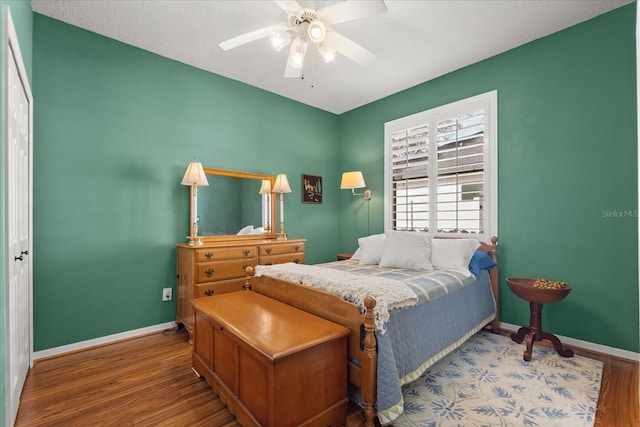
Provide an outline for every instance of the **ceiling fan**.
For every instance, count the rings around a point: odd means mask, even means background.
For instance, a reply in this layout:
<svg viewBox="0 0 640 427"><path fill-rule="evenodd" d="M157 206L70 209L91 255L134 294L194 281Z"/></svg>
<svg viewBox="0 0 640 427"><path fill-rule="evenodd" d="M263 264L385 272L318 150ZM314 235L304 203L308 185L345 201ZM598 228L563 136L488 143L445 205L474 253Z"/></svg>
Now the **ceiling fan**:
<svg viewBox="0 0 640 427"><path fill-rule="evenodd" d="M351 21L386 12L387 8L383 0L372 0L366 1L358 0L344 1L328 7L320 9L303 8L296 0L273 0L288 14L287 22L260 28L219 43L220 47L226 51L234 48L263 38L270 37L273 47L278 51L290 44L284 77L291 78L301 77L305 58L309 44L314 44L325 62L329 62L335 58L336 52L362 65L366 65L374 59L375 55L370 51L337 32L328 26L335 24Z"/></svg>

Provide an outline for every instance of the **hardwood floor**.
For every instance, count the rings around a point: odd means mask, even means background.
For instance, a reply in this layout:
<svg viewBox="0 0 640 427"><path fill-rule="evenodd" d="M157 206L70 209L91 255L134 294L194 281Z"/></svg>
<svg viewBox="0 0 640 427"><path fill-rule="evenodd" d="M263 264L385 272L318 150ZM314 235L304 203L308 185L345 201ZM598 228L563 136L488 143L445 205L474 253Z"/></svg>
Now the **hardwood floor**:
<svg viewBox="0 0 640 427"><path fill-rule="evenodd" d="M185 332L170 333L156 334L117 343L38 362L29 373L22 393L16 426L87 426L91 425L144 426L240 426L223 404L215 397L206 383L198 379L191 370L191 351Z"/></svg>
<svg viewBox="0 0 640 427"><path fill-rule="evenodd" d="M204 381L196 378L191 369L191 349L184 331L168 331L37 362L28 375L21 399L16 426L182 426L237 427L238 423ZM580 354L604 361L604 370L595 426L639 426L638 395L638 364L606 356L576 351ZM348 427L364 426L364 415L358 407L350 407L347 422Z"/></svg>

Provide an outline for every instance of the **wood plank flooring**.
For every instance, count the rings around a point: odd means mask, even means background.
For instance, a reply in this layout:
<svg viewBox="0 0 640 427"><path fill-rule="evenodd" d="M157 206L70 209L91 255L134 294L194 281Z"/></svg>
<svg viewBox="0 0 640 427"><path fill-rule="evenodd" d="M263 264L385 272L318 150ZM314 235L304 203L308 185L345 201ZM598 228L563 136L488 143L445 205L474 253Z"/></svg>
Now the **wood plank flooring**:
<svg viewBox="0 0 640 427"><path fill-rule="evenodd" d="M191 348L187 341L186 333L182 330L155 334L40 361L29 372L22 395L16 426L109 426L236 427L240 426L204 380L196 378L191 369ZM638 406L638 364L602 355L595 355L582 351L576 353L604 360L604 372L595 426L640 426ZM351 406L348 414L347 427L364 427L364 416L359 408Z"/></svg>

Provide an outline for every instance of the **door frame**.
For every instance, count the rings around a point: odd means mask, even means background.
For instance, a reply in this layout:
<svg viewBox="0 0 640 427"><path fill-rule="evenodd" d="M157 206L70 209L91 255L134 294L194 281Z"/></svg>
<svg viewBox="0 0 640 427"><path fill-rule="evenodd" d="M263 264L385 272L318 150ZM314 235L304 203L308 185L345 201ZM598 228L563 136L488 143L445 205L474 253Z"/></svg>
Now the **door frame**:
<svg viewBox="0 0 640 427"><path fill-rule="evenodd" d="M9 241L6 235L9 209L7 201L8 178L8 131L7 127L8 101L8 65L12 54L15 59L18 74L22 82L29 105L29 151L28 172L29 176L28 195L28 225L29 235L28 242L29 254L26 258L28 265L28 275L29 347L29 368L33 367L33 232L33 98L28 75L25 68L18 39L9 6L5 4L2 9L3 33L3 40L2 65L3 75L2 80L3 92L3 143L4 157L3 155L4 177L3 195L4 201L4 237L5 266L4 270L5 292L4 310L5 326L5 364L4 368L5 378L5 395L6 425L13 425L17 413L11 413L7 404L10 398L8 368L10 349L6 340L9 335L10 322L8 317L9 311L8 287L9 283L9 269L6 263L11 256L8 252Z"/></svg>

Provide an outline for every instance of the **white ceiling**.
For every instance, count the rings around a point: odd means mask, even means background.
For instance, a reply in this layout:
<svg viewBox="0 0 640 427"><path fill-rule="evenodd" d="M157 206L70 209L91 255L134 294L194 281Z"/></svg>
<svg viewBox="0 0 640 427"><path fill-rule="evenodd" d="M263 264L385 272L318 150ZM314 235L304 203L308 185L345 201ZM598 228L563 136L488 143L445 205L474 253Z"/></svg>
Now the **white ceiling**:
<svg viewBox="0 0 640 427"><path fill-rule="evenodd" d="M333 29L376 54L376 59L367 66L361 66L339 55L326 65L318 53L310 48L305 62L304 79L287 79L283 77L288 49L277 52L270 47L268 37L225 52L218 47L218 43L246 32L273 24L286 22L286 13L272 1L154 0L32 0L32 8L36 12L187 64L236 80L333 113L339 114L550 34L632 2L632 0L487 0L451 1L385 0L387 13L334 25ZM328 7L339 2L316 0L317 8ZM299 0L301 6L314 8L313 2Z"/></svg>

